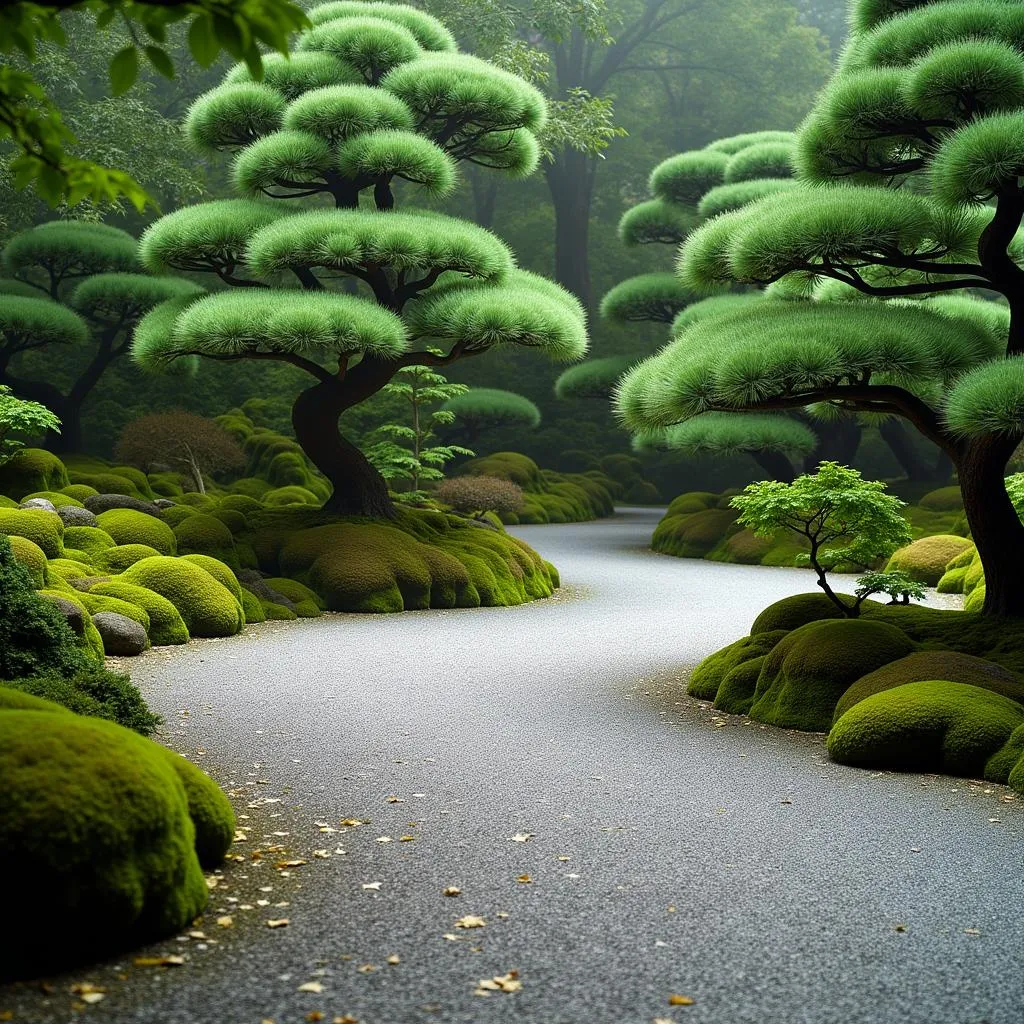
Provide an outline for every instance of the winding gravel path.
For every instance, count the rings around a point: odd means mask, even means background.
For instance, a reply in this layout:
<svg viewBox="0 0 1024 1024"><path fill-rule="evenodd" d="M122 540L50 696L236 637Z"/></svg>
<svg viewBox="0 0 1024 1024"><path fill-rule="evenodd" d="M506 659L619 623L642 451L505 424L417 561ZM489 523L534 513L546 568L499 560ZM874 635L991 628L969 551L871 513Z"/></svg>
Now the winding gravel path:
<svg viewBox="0 0 1024 1024"><path fill-rule="evenodd" d="M262 859L231 867L214 895L203 938L161 943L152 952L186 954L186 966L173 970L131 967L132 957L60 980L47 998L22 990L0 1000L32 1023L69 1020L69 980L87 978L108 988L105 1001L87 1010L90 1019L151 1024L286 1024L351 1017L365 1024L528 1022L532 1024L649 1024L657 1019L704 1024L1017 1024L1024 1020L1023 808L1002 789L946 778L874 775L828 764L820 737L787 733L724 717L684 696L685 671L703 656L741 634L763 605L809 587L805 572L674 560L644 550L659 512L629 509L612 520L587 525L524 528L521 535L561 568L567 588L554 599L520 608L416 613L384 618L348 615L256 628L242 637L147 655L133 664L134 678L169 723L168 740L234 789L249 838L239 850L262 849ZM478 981L518 970L522 991L474 996ZM486 920L483 928L456 928L466 914ZM670 994L689 996L694 1005L669 1006ZM217 910L232 916L231 928L216 927ZM338 824L345 817L371 821L357 829Z"/></svg>

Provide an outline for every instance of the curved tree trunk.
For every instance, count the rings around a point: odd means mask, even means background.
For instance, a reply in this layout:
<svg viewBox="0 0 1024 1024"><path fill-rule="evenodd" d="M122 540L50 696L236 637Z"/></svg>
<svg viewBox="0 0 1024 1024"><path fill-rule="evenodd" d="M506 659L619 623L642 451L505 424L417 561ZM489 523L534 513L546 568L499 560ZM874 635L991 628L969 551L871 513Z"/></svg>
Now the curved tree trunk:
<svg viewBox="0 0 1024 1024"><path fill-rule="evenodd" d="M1016 440L989 437L963 444L957 454L956 463L967 519L985 571L986 597L983 611L987 615L1024 618L1024 527L1005 490L1004 475L1008 460L1016 445Z"/></svg>
<svg viewBox="0 0 1024 1024"><path fill-rule="evenodd" d="M795 473L790 459L780 452L758 451L748 453L769 478L786 483L792 483L795 478Z"/></svg>
<svg viewBox="0 0 1024 1024"><path fill-rule="evenodd" d="M340 414L352 405L339 382L323 381L300 393L292 407L292 422L298 442L319 470L326 476L332 487L332 494L323 507L327 511L345 515L357 515L393 519L396 515L386 482L358 448L341 436L338 425Z"/></svg>
<svg viewBox="0 0 1024 1024"><path fill-rule="evenodd" d="M547 165L546 175L555 212L555 279L579 298L589 313L592 305L592 292L589 259L589 227L594 177L594 157L568 148L560 153L555 163Z"/></svg>
<svg viewBox="0 0 1024 1024"><path fill-rule="evenodd" d="M854 416L843 416L835 420L815 421L809 425L818 438L818 443L814 451L805 460L805 470L812 473L822 461L831 461L848 466L853 462L860 444L863 428Z"/></svg>

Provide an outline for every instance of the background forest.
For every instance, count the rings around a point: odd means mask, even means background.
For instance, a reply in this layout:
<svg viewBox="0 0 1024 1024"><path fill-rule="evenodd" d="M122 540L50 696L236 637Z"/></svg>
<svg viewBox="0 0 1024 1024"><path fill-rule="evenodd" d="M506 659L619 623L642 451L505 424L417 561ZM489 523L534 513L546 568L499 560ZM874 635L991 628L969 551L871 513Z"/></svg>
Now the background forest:
<svg viewBox="0 0 1024 1024"><path fill-rule="evenodd" d="M842 0L644 0L504 2L497 0L421 0L419 6L454 26L461 46L527 77L549 97L552 115L541 142L545 154L540 172L524 180L469 172L452 195L434 205L493 229L510 244L523 268L552 277L580 297L591 315L592 356L644 356L663 342L659 324L610 324L596 316L601 296L631 275L664 268L649 247L625 248L616 235L622 212L646 197L649 169L673 153L702 147L717 137L769 128L794 129L827 77L846 30ZM97 35L84 19L68 18L68 47L43 45L32 69L82 143L77 155L130 172L157 200L162 211L231 194L225 163L196 155L185 144L178 124L194 99L224 77L227 57L205 70L188 58L182 30L172 30L167 46L178 72L172 81L146 70L127 94L111 98L105 69L125 41L116 25ZM83 408L84 447L92 454L109 456L124 425L143 414L180 407L211 417L259 396L263 424L290 433L289 401L298 371L274 364L205 365L196 379L147 378L127 359L119 359L105 374ZM536 403L543 420L536 430L499 426L474 446L479 454L512 448L554 468L576 469L561 458L565 449L601 456L630 451L630 436L616 424L607 402L555 398L554 383L561 369L510 346L452 368L447 377L458 384L514 390ZM747 481L755 467L746 456L693 457L675 453L645 452L646 473L667 495L690 488L720 489ZM54 215L32 192L15 190L8 164L0 163L0 245L16 232ZM401 416L402 398L388 391L344 414L343 429L362 446L371 443L382 425ZM52 348L19 356L21 374L65 386L80 372L72 346L55 355ZM90 208L86 202L62 214L101 219L137 235L156 217L153 210ZM874 477L898 475L899 468L873 431L868 431L856 462Z"/></svg>

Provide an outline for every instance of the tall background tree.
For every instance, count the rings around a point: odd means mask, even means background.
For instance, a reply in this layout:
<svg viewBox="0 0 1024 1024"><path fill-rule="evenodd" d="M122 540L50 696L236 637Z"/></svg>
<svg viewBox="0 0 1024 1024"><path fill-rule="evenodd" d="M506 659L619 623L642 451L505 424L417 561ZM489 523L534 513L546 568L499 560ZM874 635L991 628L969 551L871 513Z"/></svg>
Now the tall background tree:
<svg viewBox="0 0 1024 1024"><path fill-rule="evenodd" d="M1024 434L1024 270L1016 238L1024 213L1024 6L976 2L887 3L859 0L850 6L854 35L837 71L800 131L798 167L805 186L722 215L694 231L681 248L682 283L694 288L716 288L737 281L763 286L783 281L808 290L826 278L866 297L862 301L834 302L834 284L822 289L822 301L759 306L700 322L625 378L618 401L623 414L637 427L664 426L712 411L778 411L823 402L851 411L901 416L946 453L957 469L968 522L986 573L985 614L1024 617L1024 528L1003 484L1007 463Z"/></svg>
<svg viewBox="0 0 1024 1024"><path fill-rule="evenodd" d="M136 361L155 369L194 355L227 361L256 359L286 362L314 379L295 400L291 419L300 445L333 485L330 511L390 517L395 512L385 482L361 451L338 431L339 416L378 393L406 366L440 367L504 344L539 349L558 359L579 358L588 346L584 315L578 301L556 284L516 268L511 253L493 234L465 221L429 212L399 212L394 208L415 190L442 197L453 189L461 162L521 177L536 167L547 108L543 96L524 79L458 50L451 34L439 20L408 6L335 1L310 11L313 27L300 36L291 61L264 61L264 81L256 82L245 64L230 71L223 85L200 98L189 111L186 130L201 149L236 151L231 176L241 198L188 207L160 219L145 234L140 251L148 269L210 273L230 288L200 300L163 303L135 331ZM295 204L309 198L320 202L317 210Z"/></svg>

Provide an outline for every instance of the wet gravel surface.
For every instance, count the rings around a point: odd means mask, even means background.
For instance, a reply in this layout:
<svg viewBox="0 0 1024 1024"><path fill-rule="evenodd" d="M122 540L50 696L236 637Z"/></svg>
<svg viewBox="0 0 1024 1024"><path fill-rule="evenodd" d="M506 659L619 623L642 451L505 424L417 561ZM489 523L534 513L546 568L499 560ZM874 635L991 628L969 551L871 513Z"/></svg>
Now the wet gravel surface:
<svg viewBox="0 0 1024 1024"><path fill-rule="evenodd" d="M254 627L241 637L149 653L132 663L133 676L166 723L163 739L201 764L229 790L241 815L237 860L215 878L209 912L188 934L91 968L0 991L0 1019L34 1024L86 1020L149 1024L299 1024L305 1022L520 1024L1019 1024L1024 1018L1024 813L1006 789L961 780L862 772L828 764L821 736L789 733L722 715L684 695L687 671L703 656L743 633L761 607L810 587L807 572L671 559L644 550L659 512L628 509L613 520L576 526L522 528L519 533L561 569L566 586L556 598L519 608L416 613L384 617L344 615ZM91 1005L69 989L84 982L103 991ZM172 967L134 962L168 955L184 962ZM16 940L17 922L6 921L4 938Z"/></svg>

